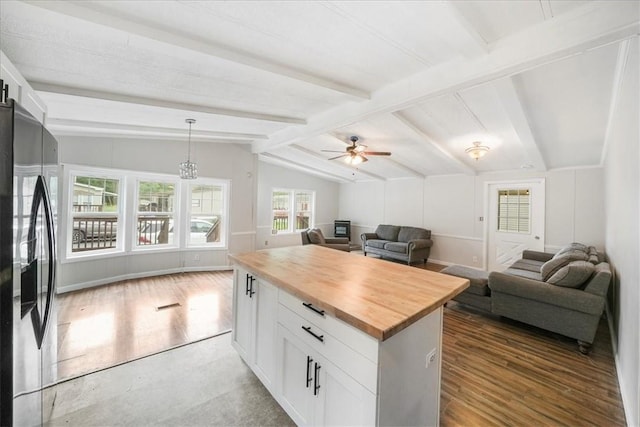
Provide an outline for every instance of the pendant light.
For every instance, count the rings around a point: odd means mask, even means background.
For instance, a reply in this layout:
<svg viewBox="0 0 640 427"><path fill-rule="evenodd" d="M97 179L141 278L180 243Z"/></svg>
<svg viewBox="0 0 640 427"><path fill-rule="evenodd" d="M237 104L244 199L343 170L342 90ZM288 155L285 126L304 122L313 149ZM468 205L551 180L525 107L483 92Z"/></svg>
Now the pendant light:
<svg viewBox="0 0 640 427"><path fill-rule="evenodd" d="M189 124L188 150L188 157L186 162L182 162L179 166L180 178L183 179L197 179L197 164L190 161L191 145L191 130L192 124L197 121L194 119L186 119L185 122Z"/></svg>

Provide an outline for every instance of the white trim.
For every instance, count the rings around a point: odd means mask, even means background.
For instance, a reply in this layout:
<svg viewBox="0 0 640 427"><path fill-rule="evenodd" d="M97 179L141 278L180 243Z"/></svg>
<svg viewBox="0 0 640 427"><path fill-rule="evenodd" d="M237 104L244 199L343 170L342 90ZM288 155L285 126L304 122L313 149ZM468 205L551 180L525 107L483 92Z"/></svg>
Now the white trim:
<svg viewBox="0 0 640 427"><path fill-rule="evenodd" d="M448 238L454 239L465 240L478 241L482 242L484 240L481 238L477 237L465 236L453 235L445 234L435 233L431 233L432 236Z"/></svg>
<svg viewBox="0 0 640 427"><path fill-rule="evenodd" d="M560 167L548 169L547 172L569 171L575 170L594 169L601 169L604 167L601 165L583 165L581 166L576 166Z"/></svg>
<svg viewBox="0 0 640 427"><path fill-rule="evenodd" d="M244 231L240 232L231 232L230 235L233 236L250 235L254 235L258 232L256 231Z"/></svg>
<svg viewBox="0 0 640 427"><path fill-rule="evenodd" d="M192 267L182 267L163 270L149 271L138 273L127 274L85 282L69 285L57 287L57 293L60 294L104 285L126 280L165 275L188 272L213 271L219 271L232 270L234 266L229 265L225 266Z"/></svg>
<svg viewBox="0 0 640 427"><path fill-rule="evenodd" d="M461 265L463 264L458 264L451 262L439 260L431 258L430 257L427 261L427 262L432 263L444 265L448 266L455 265Z"/></svg>

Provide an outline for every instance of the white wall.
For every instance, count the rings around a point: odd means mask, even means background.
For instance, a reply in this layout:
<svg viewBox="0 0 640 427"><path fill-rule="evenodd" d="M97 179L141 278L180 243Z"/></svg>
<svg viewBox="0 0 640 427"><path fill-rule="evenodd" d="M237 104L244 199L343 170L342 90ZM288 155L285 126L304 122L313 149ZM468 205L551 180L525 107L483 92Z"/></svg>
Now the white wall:
<svg viewBox="0 0 640 427"><path fill-rule="evenodd" d="M545 247L552 251L567 243L579 241L604 249L604 217L603 170L599 168L550 171L546 173L522 172L485 174L476 176L456 175L386 181L376 181L352 184L340 184L340 217L352 221L352 240L359 241L359 233L371 231L380 223L417 226L431 229L434 242L430 256L430 260L479 267L483 266L483 222L479 221L484 214L485 182L545 178L546 190L546 221Z"/></svg>
<svg viewBox="0 0 640 427"><path fill-rule="evenodd" d="M231 180L228 250L214 249L204 249L176 251L154 251L146 254L130 253L104 258L82 261L65 262L61 266L58 278L59 291L66 291L128 278L164 273L193 270L228 268L228 253L251 251L255 249L255 194L257 171L257 160L248 147L235 144L220 144L192 140L192 159L198 163L199 176ZM169 141L146 139L58 136L61 163L96 167L177 175L179 162L186 160L186 141ZM58 239L63 246L66 242L66 235ZM66 192L64 182L60 189Z"/></svg>
<svg viewBox="0 0 640 427"><path fill-rule="evenodd" d="M639 171L640 161L639 97L640 91L640 74L638 52L640 48L636 37L631 43L629 56L609 138L605 161L605 190L606 228L605 245L609 260L615 272L612 295L613 303L612 314L615 334L614 339L614 349L620 388L624 403L628 426L640 426L640 341L639 337L640 323L639 313L640 299L640 175Z"/></svg>
<svg viewBox="0 0 640 427"><path fill-rule="evenodd" d="M315 226L321 228L325 237L333 236L333 221L338 219L338 205L339 183L323 179L300 172L261 161L258 164L257 218L256 249L297 245L301 245L301 238L299 233L280 233L276 235L271 235L272 225L271 194L274 188L283 188L315 191Z"/></svg>

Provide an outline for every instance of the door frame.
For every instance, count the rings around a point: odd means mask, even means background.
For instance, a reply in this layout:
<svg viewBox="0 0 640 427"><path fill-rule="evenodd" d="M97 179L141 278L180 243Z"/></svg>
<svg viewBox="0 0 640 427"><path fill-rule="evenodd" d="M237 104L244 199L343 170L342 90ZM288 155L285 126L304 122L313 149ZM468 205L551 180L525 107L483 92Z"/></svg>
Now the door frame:
<svg viewBox="0 0 640 427"><path fill-rule="evenodd" d="M546 215L546 189L545 178L533 178L529 179L511 180L487 181L484 182L484 191L483 224L483 268L486 272L488 268L489 238L489 223L491 222L489 217L490 211L490 199L491 195L489 190L492 185L519 185L531 183L541 185L544 191L544 197L543 199L545 203L544 212L541 219L541 224L544 236L546 232L546 225L545 221ZM543 240L543 245L545 244Z"/></svg>

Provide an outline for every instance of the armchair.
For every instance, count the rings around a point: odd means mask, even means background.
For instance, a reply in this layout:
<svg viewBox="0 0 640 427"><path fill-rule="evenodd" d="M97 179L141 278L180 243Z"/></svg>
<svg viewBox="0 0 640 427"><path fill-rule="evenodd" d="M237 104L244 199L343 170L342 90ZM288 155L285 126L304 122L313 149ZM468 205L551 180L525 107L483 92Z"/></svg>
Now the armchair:
<svg viewBox="0 0 640 427"><path fill-rule="evenodd" d="M347 252L350 252L350 246L349 239L345 237L343 238L325 238L321 230L316 228L317 229L309 229L301 232L302 245L313 244L317 244L322 246Z"/></svg>

